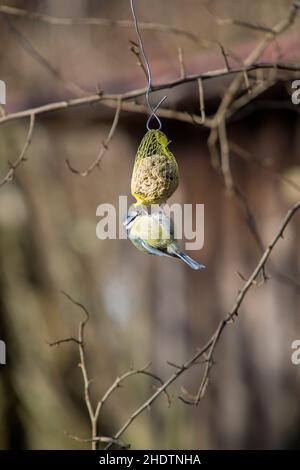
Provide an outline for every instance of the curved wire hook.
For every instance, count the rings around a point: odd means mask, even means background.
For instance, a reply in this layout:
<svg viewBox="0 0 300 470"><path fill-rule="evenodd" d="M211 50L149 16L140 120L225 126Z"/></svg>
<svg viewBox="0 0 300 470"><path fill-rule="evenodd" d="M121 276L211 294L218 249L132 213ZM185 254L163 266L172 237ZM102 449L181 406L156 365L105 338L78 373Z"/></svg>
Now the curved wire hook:
<svg viewBox="0 0 300 470"><path fill-rule="evenodd" d="M150 100L150 94L152 87L152 76L150 67L146 56L142 39L139 28L136 14L134 4L134 0L130 0L130 4L135 28L139 43L140 49L144 62L147 74L148 82L148 86L146 92L146 100L150 115L148 119L146 124L147 130L151 130L150 124L153 117L155 118L158 124L158 130L162 129L162 123L160 119L157 115L156 112L162 103L168 96L164 96L155 107L152 106Z"/></svg>

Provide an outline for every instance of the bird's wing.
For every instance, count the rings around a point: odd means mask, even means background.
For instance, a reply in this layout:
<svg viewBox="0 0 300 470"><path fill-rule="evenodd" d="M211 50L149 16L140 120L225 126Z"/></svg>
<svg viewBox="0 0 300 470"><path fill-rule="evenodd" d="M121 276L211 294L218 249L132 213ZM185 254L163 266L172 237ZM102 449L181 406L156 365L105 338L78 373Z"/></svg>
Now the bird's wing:
<svg viewBox="0 0 300 470"><path fill-rule="evenodd" d="M163 235L168 238L173 238L174 232L174 224L173 220L166 215L163 211L163 209L161 209L161 210L153 214L152 218L160 225Z"/></svg>
<svg viewBox="0 0 300 470"><path fill-rule="evenodd" d="M138 240L141 245L148 253L159 256L164 256L173 257L167 253L156 248L150 245L145 241L140 238Z"/></svg>

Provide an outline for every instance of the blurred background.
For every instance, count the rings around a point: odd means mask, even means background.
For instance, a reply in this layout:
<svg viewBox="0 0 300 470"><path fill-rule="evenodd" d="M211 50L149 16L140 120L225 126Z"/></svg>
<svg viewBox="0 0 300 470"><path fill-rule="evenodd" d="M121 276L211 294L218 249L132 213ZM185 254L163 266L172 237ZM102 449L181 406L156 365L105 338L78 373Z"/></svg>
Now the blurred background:
<svg viewBox="0 0 300 470"><path fill-rule="evenodd" d="M174 371L167 361L181 364L209 339L221 318L230 310L243 283L240 275L248 277L290 206L300 198L300 107L291 104L291 82L297 75L285 72L263 93L231 117L228 124L232 171L246 203L228 193L211 163L207 144L208 130L193 124L164 119L163 126L180 166L181 184L170 202L205 204L205 248L190 254L208 267L205 271L194 272L180 262L147 256L137 251L128 240L97 240L96 235L96 207L102 203L118 204L119 195L130 195L130 179L136 149L145 132L146 115L122 110L115 135L98 169L85 178L70 172L65 159L82 172L94 161L113 121L114 110L101 104L63 110L38 116L26 162L17 169L15 180L0 188L0 338L7 343L7 366L0 366L0 449L48 449L87 448L91 445L71 440L66 433L88 439L91 430L84 402L77 347L70 342L51 349L47 343L76 334L81 312L61 294L62 289L87 307L91 317L86 329L86 354L94 401L101 396L114 380L132 366L141 367L151 360L151 370L165 379ZM243 303L238 320L226 329L218 347L207 394L196 409L177 400L183 387L194 394L201 380L202 366L192 368L169 389L173 399L169 408L163 395L129 427L122 439L136 449L198 449L300 448L300 368L291 363L291 343L300 337L300 287L299 216L295 216L273 254L267 269L270 281L252 289ZM98 92L117 93L145 86L145 78L128 42L138 40L131 27L76 25L54 25L0 13L0 79L7 83L7 113L77 96L68 85L72 82L84 95ZM272 26L287 15L291 0L214 0L136 0L139 21L167 24L193 33L199 40L171 32L141 31L156 84L179 78L178 47L183 50L186 73L198 73L225 67L219 44L232 53L229 59L234 66L249 53L264 33L232 24L218 25L216 18L233 18ZM128 0L72 0L6 1L6 5L59 17L92 17L120 20L131 19ZM112 436L153 391L153 381L143 375L130 378L103 408L99 429L101 435ZM7 173L7 162L17 159L26 138L28 119L21 119L0 125L0 175ZM263 59L300 63L299 20L267 48ZM197 82L167 90L166 108L199 113ZM228 78L203 82L206 113L214 113L229 83ZM258 238L249 229L250 212L255 218ZM32 48L45 58L59 74L36 58ZM153 95L154 102L165 92Z"/></svg>

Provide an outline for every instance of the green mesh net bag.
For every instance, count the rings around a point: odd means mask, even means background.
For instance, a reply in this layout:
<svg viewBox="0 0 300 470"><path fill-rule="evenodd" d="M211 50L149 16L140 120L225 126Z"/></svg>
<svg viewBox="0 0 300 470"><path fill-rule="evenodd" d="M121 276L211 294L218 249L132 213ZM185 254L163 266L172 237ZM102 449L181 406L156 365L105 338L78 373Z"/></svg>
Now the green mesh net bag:
<svg viewBox="0 0 300 470"><path fill-rule="evenodd" d="M137 152L134 165L131 183L131 192L139 204L147 205L164 203L174 193L178 186L179 182L178 165L174 155L168 148L169 141L166 135L159 130L149 130L143 138Z"/></svg>

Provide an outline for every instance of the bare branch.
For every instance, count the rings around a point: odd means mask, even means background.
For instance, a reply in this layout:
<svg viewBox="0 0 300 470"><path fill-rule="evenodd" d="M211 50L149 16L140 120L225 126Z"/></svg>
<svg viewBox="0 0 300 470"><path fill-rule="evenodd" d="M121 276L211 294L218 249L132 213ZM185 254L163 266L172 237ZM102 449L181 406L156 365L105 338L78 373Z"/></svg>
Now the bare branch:
<svg viewBox="0 0 300 470"><path fill-rule="evenodd" d="M261 40L244 61L244 68L242 68L241 73L235 77L225 92L217 111L214 116L210 120L211 132L208 140L209 146L213 151L214 165L219 161L215 156L217 139L220 138L221 156L220 160L221 164L221 168L224 178L226 187L231 187L232 183L230 176L230 167L228 150L228 146L226 142L226 130L225 123L228 112L230 115L230 107L238 90L243 82L248 67L254 64L259 58L268 45L279 35L292 25L296 18L297 13L299 6L295 3L293 3L288 13L287 17L280 21L272 28L272 32L267 32ZM274 64L273 64L273 69L278 67ZM251 99L251 95L248 95L247 99ZM214 131L217 127L218 132Z"/></svg>
<svg viewBox="0 0 300 470"><path fill-rule="evenodd" d="M205 392L206 387L208 383L210 370L212 366L212 360L217 344L226 325L232 322L235 317L237 317L239 309L247 293L255 283L256 280L259 274L265 267L266 263L278 241L282 237L286 227L294 215L300 208L300 201L298 201L288 212L286 216L273 239L268 246L251 275L240 291L232 308L225 318L220 323L212 338L211 345L209 350L208 359L209 361L207 365L197 394L194 401L193 400L190 404L198 405Z"/></svg>
<svg viewBox="0 0 300 470"><path fill-rule="evenodd" d="M120 387L123 382L128 378L135 375L142 374L146 375L154 379L163 384L162 379L156 375L148 371L149 367L150 367L151 363L150 363L145 366L139 369L132 369L125 373L121 377L117 377L113 384L109 387L97 404L95 415L95 419L98 419L101 412L103 406L107 401L116 389ZM170 403L170 398L167 392L165 392L167 399L169 405Z"/></svg>
<svg viewBox="0 0 300 470"><path fill-rule="evenodd" d="M99 443L108 443L117 445L121 448L125 449L129 449L130 448L130 444L125 444L123 441L114 439L110 437L104 436L97 436L91 439L92 438L81 438L79 437L65 432L65 435L70 438L76 441L83 443L89 443L94 442Z"/></svg>
<svg viewBox="0 0 300 470"><path fill-rule="evenodd" d="M251 210L247 199L246 196L239 186L235 183L234 188L234 193L242 208L245 215L246 222L253 237L257 244L260 251L261 252L265 251L264 250L263 243L258 231L257 224L254 216Z"/></svg>
<svg viewBox="0 0 300 470"><path fill-rule="evenodd" d="M81 303L73 299L69 294L64 291L61 291L62 294L71 302L75 305L79 307L83 312L85 318L84 323L87 323L88 319L89 321L89 316L90 316L88 311L85 306Z"/></svg>
<svg viewBox="0 0 300 470"><path fill-rule="evenodd" d="M41 13L28 11L21 9L4 5L0 5L0 13L11 16L23 18L29 20L38 21L57 26L67 26L82 25L99 26L111 28L113 27L128 28L133 28L134 26L133 21L129 20L117 20L92 17L80 18L56 17ZM139 28L142 30L152 31L164 33L170 33L175 35L184 37L198 43L202 43L207 46L210 41L203 41L194 34L181 28L159 23L151 23L139 22Z"/></svg>
<svg viewBox="0 0 300 470"><path fill-rule="evenodd" d="M156 112L157 115L164 118L177 120L183 122L200 125L207 125L202 120L202 118L198 115L186 112L187 111L181 111L160 107ZM121 106L121 110L135 113L139 113L149 115L149 108L145 105L134 102L122 102ZM116 109L116 103L114 100L108 101L108 100L101 103L106 107Z"/></svg>
<svg viewBox="0 0 300 470"><path fill-rule="evenodd" d="M0 125L9 121L25 118L33 114L38 115L60 110L95 104L106 101L133 101L138 98L145 95L146 88L141 88L118 94L106 94L102 93L90 95L83 97L49 103L33 108L27 109L13 113L6 114L0 118ZM151 91L159 91L169 89L188 83L195 82L199 79L204 81L229 75L244 74L245 71L249 72L256 70L274 69L275 65L277 70L296 72L300 71L300 64L290 64L281 62L271 63L263 63L263 62L240 67L232 68L228 71L227 69L220 69L202 73L185 76L185 79L177 79L157 85L153 85ZM213 123L207 122L211 127Z"/></svg>
<svg viewBox="0 0 300 470"><path fill-rule="evenodd" d="M225 50L223 45L220 43L219 45L221 50L222 56L223 56L227 72L228 71L229 71L231 67L230 66L228 60L228 55Z"/></svg>
<svg viewBox="0 0 300 470"><path fill-rule="evenodd" d="M63 343L72 342L77 343L75 344L80 344L79 340L73 337L67 337L69 338L60 339L62 340L57 340L53 342L49 342L48 344L50 347L55 346L57 346Z"/></svg>
<svg viewBox="0 0 300 470"><path fill-rule="evenodd" d="M205 108L204 97L203 83L201 78L200 78L197 80L198 86L199 95L200 109L202 123L204 123L206 118Z"/></svg>
<svg viewBox="0 0 300 470"><path fill-rule="evenodd" d="M179 46L178 49L178 57L180 73L180 78L184 80L186 76L186 72L185 67L183 53L182 47Z"/></svg>
<svg viewBox="0 0 300 470"><path fill-rule="evenodd" d="M241 19L225 18L218 17L217 15L210 10L207 4L202 5L215 22L219 25L223 26L227 25L231 26L233 25L259 32L262 32L272 34L277 34L276 30L277 29L257 22L249 22ZM295 0L292 5L293 12L299 8L299 2Z"/></svg>
<svg viewBox="0 0 300 470"><path fill-rule="evenodd" d="M232 174L231 174L229 154L229 148L227 136L225 120L222 120L219 125L218 128L221 152L221 168L224 179L226 189L230 191L232 190L233 186Z"/></svg>
<svg viewBox="0 0 300 470"><path fill-rule="evenodd" d="M35 114L29 114L30 118L29 128L25 142L21 152L18 158L13 163L9 162L9 167L10 167L7 173L3 178L0 183L0 188L6 184L7 182L12 181L15 175L16 170L22 163L26 161L27 157L26 156L27 151L31 143L35 122Z"/></svg>
<svg viewBox="0 0 300 470"><path fill-rule="evenodd" d="M298 7L294 2L290 9L286 18L280 21L276 24L272 30L272 33L267 33L263 38L251 52L245 60L244 63L244 68L241 70L242 74L239 74L232 82L226 91L217 112L214 117L213 121L213 125L216 126L220 124L220 123L225 117L227 110L242 82L244 77L244 71L249 71L249 67L255 63L269 44L275 39L275 37L281 34L293 24L296 18ZM273 63L273 68L278 66Z"/></svg>
<svg viewBox="0 0 300 470"><path fill-rule="evenodd" d="M139 45L135 42L131 40L129 41L131 45L130 47L130 51L136 56L138 66L142 69L145 76L148 81L148 75L143 59L142 59Z"/></svg>
<svg viewBox="0 0 300 470"><path fill-rule="evenodd" d="M217 17L213 15L215 20L217 24L222 25L234 25L242 27L256 31L261 32L269 33L273 33L273 29L270 27L263 25L259 23L251 23L243 20L228 18L223 18Z"/></svg>
<svg viewBox="0 0 300 470"><path fill-rule="evenodd" d="M249 78L247 71L244 70L243 74L245 83L246 90L247 90L250 95L252 91L251 88Z"/></svg>
<svg viewBox="0 0 300 470"><path fill-rule="evenodd" d="M78 346L80 361L79 365L82 375L84 387L84 399L88 411L91 427L91 439L82 439L75 436L69 436L81 442L91 442L93 451L97 449L100 442L105 442L111 445L116 444L122 447L122 446L119 440L115 438L110 438L98 437L98 430L99 418L102 408L112 395L123 383L129 377L140 374L146 375L159 382L161 387L163 383L162 379L152 372L148 371L150 364L138 369L132 368L121 376L116 378L112 385L105 392L94 408L91 397L90 387L91 381L88 374L85 352L84 341L85 326L89 319L89 312L83 304L75 300L68 294L62 291L63 295L71 302L82 310L84 314L84 319L79 323L78 332L78 338L71 337L49 343L50 346L54 346L68 342L75 342ZM166 389L162 392L166 395L169 406L171 400Z"/></svg>
<svg viewBox="0 0 300 470"><path fill-rule="evenodd" d="M115 133L118 124L121 108L121 100L118 100L117 103L116 110L113 122L108 135L105 140L102 144L97 156L93 163L84 171L80 172L73 167L68 159L66 159L66 163L71 172L84 177L88 176L97 166L99 168L102 160Z"/></svg>

